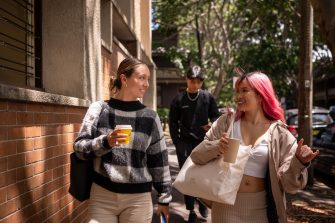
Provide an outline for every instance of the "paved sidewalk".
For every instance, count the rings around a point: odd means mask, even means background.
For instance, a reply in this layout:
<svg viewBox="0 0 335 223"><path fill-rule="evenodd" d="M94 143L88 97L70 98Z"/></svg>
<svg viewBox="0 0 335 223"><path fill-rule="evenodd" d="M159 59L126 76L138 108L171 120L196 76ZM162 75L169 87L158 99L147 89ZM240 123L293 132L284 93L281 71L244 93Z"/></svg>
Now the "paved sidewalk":
<svg viewBox="0 0 335 223"><path fill-rule="evenodd" d="M186 209L184 203L184 199L182 194L174 188L173 189L172 194L173 198L172 202L170 204L170 223L182 223L187 222L189 212ZM172 182L174 181L179 171L179 168L177 158L175 151L175 147L170 143L168 141L169 158L170 168L172 180ZM199 212L198 211L198 205L195 205L195 210L198 217L197 222L201 223L202 222L206 222L210 223L211 222L210 209L209 211L209 215L206 219L202 218ZM159 223L159 219L157 215L155 213L152 223ZM154 203L155 202L155 198L157 194L154 190L152 194L153 198ZM155 203L154 210L154 212L157 208L157 205Z"/></svg>
<svg viewBox="0 0 335 223"><path fill-rule="evenodd" d="M303 190L298 191L296 194L287 194L287 202L289 221L291 223L303 222L314 223L335 223L335 190L331 188L316 179L312 187L307 187Z"/></svg>

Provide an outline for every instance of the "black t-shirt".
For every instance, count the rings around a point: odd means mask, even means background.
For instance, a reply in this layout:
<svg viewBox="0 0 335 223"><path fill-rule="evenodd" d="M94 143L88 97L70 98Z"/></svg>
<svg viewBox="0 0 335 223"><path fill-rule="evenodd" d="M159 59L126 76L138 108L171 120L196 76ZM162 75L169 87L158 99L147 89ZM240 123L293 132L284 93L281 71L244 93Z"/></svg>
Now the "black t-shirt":
<svg viewBox="0 0 335 223"><path fill-rule="evenodd" d="M196 99L193 101L189 100L186 93L186 97L183 98L183 106L182 111L185 115L185 113L188 114L182 117L186 117L185 119L181 120L183 125L188 128L190 128L192 124L195 110L196 108L197 103L197 99L198 93L188 93L190 98L192 99Z"/></svg>
<svg viewBox="0 0 335 223"><path fill-rule="evenodd" d="M179 139L194 138L201 140L204 138L205 132L200 126L207 124L209 119L212 123L219 117L219 113L214 99L207 91L200 90L199 93L189 94L186 92L179 93L174 99L171 104L169 114L169 128L171 137L174 143L177 144Z"/></svg>

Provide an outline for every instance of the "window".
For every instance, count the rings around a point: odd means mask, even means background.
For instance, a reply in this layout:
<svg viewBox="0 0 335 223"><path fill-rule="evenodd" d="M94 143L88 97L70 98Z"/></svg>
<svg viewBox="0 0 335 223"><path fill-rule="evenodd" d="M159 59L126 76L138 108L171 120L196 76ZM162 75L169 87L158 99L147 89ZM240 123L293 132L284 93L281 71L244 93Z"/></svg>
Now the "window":
<svg viewBox="0 0 335 223"><path fill-rule="evenodd" d="M0 83L3 83L12 85L25 87L40 88L42 87L41 73L41 21L40 17L41 7L41 0L1 0L0 11Z"/></svg>

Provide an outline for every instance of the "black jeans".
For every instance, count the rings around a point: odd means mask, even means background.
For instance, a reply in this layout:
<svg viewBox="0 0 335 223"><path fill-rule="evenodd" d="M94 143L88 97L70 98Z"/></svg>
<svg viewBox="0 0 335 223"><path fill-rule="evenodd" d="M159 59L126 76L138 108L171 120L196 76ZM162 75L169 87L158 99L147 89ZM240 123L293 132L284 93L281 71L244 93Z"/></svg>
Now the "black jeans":
<svg viewBox="0 0 335 223"><path fill-rule="evenodd" d="M178 160L179 168L181 169L185 162L187 158L188 158L192 151L201 141L194 140L190 139L180 139L176 146L175 144L176 150L176 152ZM184 199L187 211L188 210L193 210L196 198L191 196L185 195L184 194ZM204 206L200 203L199 201L199 206Z"/></svg>

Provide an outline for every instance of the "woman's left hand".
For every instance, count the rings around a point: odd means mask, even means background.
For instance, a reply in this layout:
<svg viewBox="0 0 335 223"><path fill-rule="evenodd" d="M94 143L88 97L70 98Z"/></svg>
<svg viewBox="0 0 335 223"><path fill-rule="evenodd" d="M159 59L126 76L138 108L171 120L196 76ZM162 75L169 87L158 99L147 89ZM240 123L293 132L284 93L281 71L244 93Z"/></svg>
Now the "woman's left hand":
<svg viewBox="0 0 335 223"><path fill-rule="evenodd" d="M168 223L169 221L169 205L162 205L158 204L157 213L159 214L157 215L164 214L165 218L166 218L166 222Z"/></svg>
<svg viewBox="0 0 335 223"><path fill-rule="evenodd" d="M319 154L319 150L316 150L314 153L311 148L306 145L303 145L303 139L302 139L300 140L299 140L297 149L295 154L297 158L301 163L306 164L311 161Z"/></svg>

